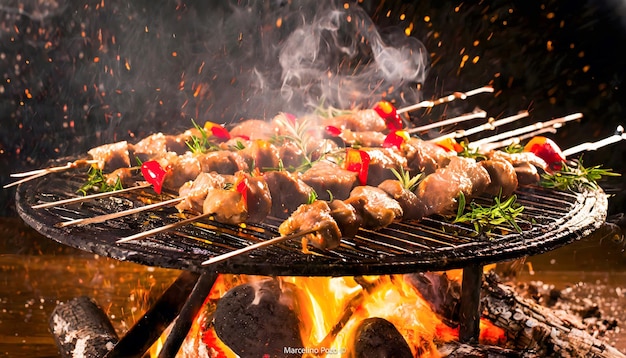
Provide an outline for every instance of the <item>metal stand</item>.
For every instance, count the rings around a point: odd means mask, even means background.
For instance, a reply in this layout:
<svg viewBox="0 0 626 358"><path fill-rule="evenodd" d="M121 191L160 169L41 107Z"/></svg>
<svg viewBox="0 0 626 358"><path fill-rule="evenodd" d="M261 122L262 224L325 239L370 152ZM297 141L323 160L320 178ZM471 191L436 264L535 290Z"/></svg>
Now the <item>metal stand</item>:
<svg viewBox="0 0 626 358"><path fill-rule="evenodd" d="M179 317L174 327L175 337L167 340L168 352L173 351L177 352L182 341L178 338L186 327L185 336L188 331L194 317L200 308L217 277L217 273L205 273L201 274L183 271L176 280L163 294L158 300L126 334L104 358L123 357L142 357L174 319Z"/></svg>
<svg viewBox="0 0 626 358"><path fill-rule="evenodd" d="M177 319L160 352L158 357L163 358L174 357L178 352L192 325L193 321L200 310L218 276L218 272L204 272L199 278L194 288L179 314Z"/></svg>
<svg viewBox="0 0 626 358"><path fill-rule="evenodd" d="M463 343L477 344L480 331L479 323L481 314L480 309L480 295L482 282L483 266L478 264L466 266L463 270L460 304L459 331L459 341Z"/></svg>

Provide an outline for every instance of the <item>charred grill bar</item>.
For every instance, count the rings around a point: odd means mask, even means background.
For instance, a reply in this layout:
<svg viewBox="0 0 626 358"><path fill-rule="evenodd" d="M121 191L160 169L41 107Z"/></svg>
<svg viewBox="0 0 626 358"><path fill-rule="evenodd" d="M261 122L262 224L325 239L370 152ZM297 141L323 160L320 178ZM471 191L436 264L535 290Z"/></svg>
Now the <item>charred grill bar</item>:
<svg viewBox="0 0 626 358"><path fill-rule="evenodd" d="M69 246L121 260L200 273L200 279L185 280L187 286L194 283L196 288L177 304L176 314L181 314L175 328L173 337L166 342L167 352L177 351L190 323L214 282L217 272L226 273L283 276L348 276L408 273L464 268L462 296L460 340L470 342L477 338L482 265L545 252L576 240L590 233L603 223L607 212L607 196L601 191L561 192L533 186L519 187L516 193L525 210L520 222L523 232L492 232L489 237L476 237L471 227L452 223L440 217L428 217L418 222L400 222L376 231L361 229L355 238L342 241L341 246L330 251L313 249L313 255L303 255L298 240L269 247L207 267L201 265L208 258L278 236L279 219L269 218L264 223L234 226L207 220L134 243L116 244L117 240L131 232L141 231L180 220L182 216L173 208L164 208L87 226L63 227L56 226L60 221L97 215L143 205L147 202L165 199L147 191L126 193L94 201L43 209L32 209L33 205L75 196L75 190L85 179L82 175L72 172L52 174L44 180L35 180L19 186L16 198L18 212L27 223L46 236ZM131 340L123 337L112 352L112 356L127 353L123 347ZM157 338L144 332L145 348ZM132 332L146 329L133 327Z"/></svg>

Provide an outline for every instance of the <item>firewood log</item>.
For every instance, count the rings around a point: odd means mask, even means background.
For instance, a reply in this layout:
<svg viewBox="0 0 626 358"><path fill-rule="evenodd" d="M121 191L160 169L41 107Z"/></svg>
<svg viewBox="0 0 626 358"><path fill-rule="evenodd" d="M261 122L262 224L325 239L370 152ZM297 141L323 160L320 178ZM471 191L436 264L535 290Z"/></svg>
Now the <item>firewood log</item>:
<svg viewBox="0 0 626 358"><path fill-rule="evenodd" d="M49 325L62 358L81 357L104 357L115 345L119 339L112 325L107 316L97 304L91 299L85 296L81 296L73 299L65 303L61 303L56 306L50 318Z"/></svg>
<svg viewBox="0 0 626 358"><path fill-rule="evenodd" d="M513 288L500 282L496 274L491 273L486 275L483 284L481 296L482 311L483 316L491 320L495 325L504 329L507 333L507 342L513 346L507 348L530 352L542 357L564 357L621 358L626 356L615 348L589 334L585 331L581 321L572 316L559 313L520 296L516 294Z"/></svg>

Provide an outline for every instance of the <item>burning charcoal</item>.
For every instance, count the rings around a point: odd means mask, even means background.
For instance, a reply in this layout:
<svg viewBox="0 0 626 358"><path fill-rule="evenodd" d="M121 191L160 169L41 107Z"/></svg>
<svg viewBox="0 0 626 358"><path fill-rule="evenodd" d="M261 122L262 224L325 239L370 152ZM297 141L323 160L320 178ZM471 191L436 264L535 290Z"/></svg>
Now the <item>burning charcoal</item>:
<svg viewBox="0 0 626 358"><path fill-rule="evenodd" d="M415 287L429 304L435 313L449 322L459 322L459 305L461 293L461 288L458 282L450 280L445 273L441 274L428 272L426 273L411 274L406 276L409 283Z"/></svg>
<svg viewBox="0 0 626 358"><path fill-rule="evenodd" d="M284 347L302 347L303 343L300 336L299 321L292 309L284 304L285 298L276 280L267 280L261 283L240 285L230 290L219 300L214 316L214 326L218 337L238 355L242 357L262 357L266 355L273 357L299 357L299 354L288 354L284 352Z"/></svg>
<svg viewBox="0 0 626 358"><path fill-rule="evenodd" d="M372 357L383 358L387 357L394 358L413 357L412 353L405 339L391 322L381 318L374 317L363 320L357 328L355 335L355 339L353 343L354 357Z"/></svg>

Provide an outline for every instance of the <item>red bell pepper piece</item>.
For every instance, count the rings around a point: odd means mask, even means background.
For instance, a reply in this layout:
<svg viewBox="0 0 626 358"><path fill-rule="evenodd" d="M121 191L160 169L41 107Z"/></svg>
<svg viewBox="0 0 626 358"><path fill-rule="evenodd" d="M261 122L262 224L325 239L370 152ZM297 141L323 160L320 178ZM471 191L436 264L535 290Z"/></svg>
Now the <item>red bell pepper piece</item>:
<svg viewBox="0 0 626 358"><path fill-rule="evenodd" d="M153 188L157 194L161 193L164 180L166 175L170 171L165 169L157 162L157 161L153 160L142 163L141 170L142 174L147 182L153 186Z"/></svg>
<svg viewBox="0 0 626 358"><path fill-rule="evenodd" d="M231 138L230 134L227 129L220 125L212 122L206 122L204 126L204 129L212 135L216 137L217 138L224 140L228 140Z"/></svg>
<svg viewBox="0 0 626 358"><path fill-rule="evenodd" d="M361 185L366 185L367 181L370 158L369 154L365 151L357 149L351 148L346 148L345 169L354 172L358 173L358 178Z"/></svg>
<svg viewBox="0 0 626 358"><path fill-rule="evenodd" d="M248 182L246 177L242 177L238 182L236 186L235 187L236 191L240 193L241 194L243 199L247 207L247 200L249 188Z"/></svg>
<svg viewBox="0 0 626 358"><path fill-rule="evenodd" d="M408 141L410 136L408 132L404 130L397 130L395 131L391 131L386 137L384 141L382 146L385 148L389 148L394 147L399 150L401 149L402 145Z"/></svg>
<svg viewBox="0 0 626 358"><path fill-rule="evenodd" d="M384 119L385 122L388 129L392 131L401 130L403 127L402 119L397 112L395 107L390 102L386 101L381 101L376 104L377 105L373 108L379 116Z"/></svg>
<svg viewBox="0 0 626 358"><path fill-rule="evenodd" d="M337 127L329 125L330 126L326 126L325 130L327 134L331 136L332 137L339 137L342 133L341 129Z"/></svg>
<svg viewBox="0 0 626 358"><path fill-rule="evenodd" d="M524 151L534 153L538 157L542 159L553 169L560 170L562 166L562 164L566 159L563 153L556 143L550 139L542 136L537 136L530 140L524 147Z"/></svg>

